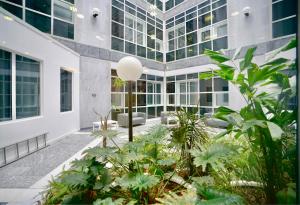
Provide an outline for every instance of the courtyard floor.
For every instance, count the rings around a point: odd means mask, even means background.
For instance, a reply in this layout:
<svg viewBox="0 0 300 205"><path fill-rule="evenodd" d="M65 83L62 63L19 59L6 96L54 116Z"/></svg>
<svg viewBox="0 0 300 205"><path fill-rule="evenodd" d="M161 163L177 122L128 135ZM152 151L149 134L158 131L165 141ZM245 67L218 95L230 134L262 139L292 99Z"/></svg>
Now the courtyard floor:
<svg viewBox="0 0 300 205"><path fill-rule="evenodd" d="M45 190L49 180L53 177L60 173L63 168L67 169L70 165L70 162L81 157L81 154L85 149L99 145L101 139L91 136L91 129L86 129L66 136L54 142L43 149L30 155L20 159L17 161L0 168L0 205L9 204L18 204L27 205L38 204L38 202L41 198L41 192ZM149 128L160 123L160 119L155 119L151 120L148 120L145 125L135 126L133 129L134 135L145 134ZM120 127L118 129L119 133L116 142L121 145L128 141L128 129ZM111 145L109 141L107 145Z"/></svg>

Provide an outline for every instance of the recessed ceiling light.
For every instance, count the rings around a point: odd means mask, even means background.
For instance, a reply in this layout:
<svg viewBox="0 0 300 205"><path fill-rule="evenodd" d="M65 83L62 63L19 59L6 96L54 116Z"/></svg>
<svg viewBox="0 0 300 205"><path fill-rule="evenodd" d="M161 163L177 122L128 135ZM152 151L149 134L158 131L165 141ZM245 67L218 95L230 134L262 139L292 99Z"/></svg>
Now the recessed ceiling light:
<svg viewBox="0 0 300 205"><path fill-rule="evenodd" d="M70 6L69 9L74 12L77 12L77 8L74 6Z"/></svg>
<svg viewBox="0 0 300 205"><path fill-rule="evenodd" d="M238 13L240 12L236 11L232 13L231 12L231 16L236 16L240 14Z"/></svg>
<svg viewBox="0 0 300 205"><path fill-rule="evenodd" d="M96 38L97 39L103 41L104 40L101 36L97 35Z"/></svg>
<svg viewBox="0 0 300 205"><path fill-rule="evenodd" d="M157 6L156 5L152 5L151 4L150 9L153 10L157 9Z"/></svg>
<svg viewBox="0 0 300 205"><path fill-rule="evenodd" d="M151 12L150 13L151 16L156 16L158 14L154 11L153 11Z"/></svg>
<svg viewBox="0 0 300 205"><path fill-rule="evenodd" d="M77 15L78 18L83 19L84 19L84 15L79 13Z"/></svg>
<svg viewBox="0 0 300 205"><path fill-rule="evenodd" d="M13 21L13 18L9 16L4 16L4 19L9 21Z"/></svg>
<svg viewBox="0 0 300 205"><path fill-rule="evenodd" d="M2 41L2 44L6 44L6 41Z"/></svg>

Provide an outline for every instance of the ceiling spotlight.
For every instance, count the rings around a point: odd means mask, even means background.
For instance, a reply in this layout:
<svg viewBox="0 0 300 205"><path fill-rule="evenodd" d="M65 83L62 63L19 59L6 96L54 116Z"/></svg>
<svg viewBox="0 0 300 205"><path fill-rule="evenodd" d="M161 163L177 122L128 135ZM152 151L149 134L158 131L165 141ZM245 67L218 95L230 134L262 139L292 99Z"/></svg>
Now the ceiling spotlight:
<svg viewBox="0 0 300 205"><path fill-rule="evenodd" d="M13 21L13 18L9 16L4 16L4 19L8 21Z"/></svg>
<svg viewBox="0 0 300 205"><path fill-rule="evenodd" d="M152 10L156 10L157 8L157 6L155 5L151 5L150 8Z"/></svg>
<svg viewBox="0 0 300 205"><path fill-rule="evenodd" d="M69 9L74 12L77 12L77 8L74 6L70 6Z"/></svg>
<svg viewBox="0 0 300 205"><path fill-rule="evenodd" d="M158 14L154 11L153 11L151 12L150 13L151 16L156 16Z"/></svg>
<svg viewBox="0 0 300 205"><path fill-rule="evenodd" d="M78 12L77 17L80 19L84 19L84 15L83 14L79 14Z"/></svg>
<svg viewBox="0 0 300 205"><path fill-rule="evenodd" d="M242 11L243 11L244 15L247 17L250 15L251 9L248 5L247 7L244 7Z"/></svg>

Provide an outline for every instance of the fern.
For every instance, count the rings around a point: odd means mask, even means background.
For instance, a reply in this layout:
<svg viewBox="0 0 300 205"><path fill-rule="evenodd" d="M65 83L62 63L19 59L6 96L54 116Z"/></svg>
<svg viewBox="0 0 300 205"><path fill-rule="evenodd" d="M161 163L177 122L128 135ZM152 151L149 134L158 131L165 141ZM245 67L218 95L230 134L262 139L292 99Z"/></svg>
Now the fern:
<svg viewBox="0 0 300 205"><path fill-rule="evenodd" d="M66 174L62 176L61 182L66 185L75 188L82 187L86 187L88 184L89 175L86 174L81 172L76 172L72 173L73 172Z"/></svg>

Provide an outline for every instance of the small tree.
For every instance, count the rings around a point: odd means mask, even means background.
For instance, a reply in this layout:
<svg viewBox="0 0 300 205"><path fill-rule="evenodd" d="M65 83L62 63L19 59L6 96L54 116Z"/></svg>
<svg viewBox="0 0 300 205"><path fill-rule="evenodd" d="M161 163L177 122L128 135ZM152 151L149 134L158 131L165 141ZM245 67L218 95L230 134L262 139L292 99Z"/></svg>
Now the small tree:
<svg viewBox="0 0 300 205"><path fill-rule="evenodd" d="M286 51L296 47L296 40L294 39L289 44L278 50L268 62L260 66L252 61L256 48L249 48L238 67L235 63L238 51L232 59L219 52L208 50L204 53L211 58L220 69L212 72L200 75L200 79L208 79L214 76L218 76L230 82L237 87L247 103L248 104L239 111L235 111L225 107L220 107L216 112L215 117L227 121L230 125L225 132L220 135L221 136L232 132L237 139L242 135L247 137L253 152L256 156L259 166L259 170L264 184L264 188L267 198L267 203L272 204L276 203L276 193L278 198L282 196L280 190L287 189L289 182L295 182L295 165L296 161L295 146L295 136L293 133L297 113L296 109L292 110L288 107L288 102L295 94L295 90L291 83L291 80L286 73L296 68L295 61L284 58L278 58L274 59L279 52ZM277 198L277 202L282 200Z"/></svg>

